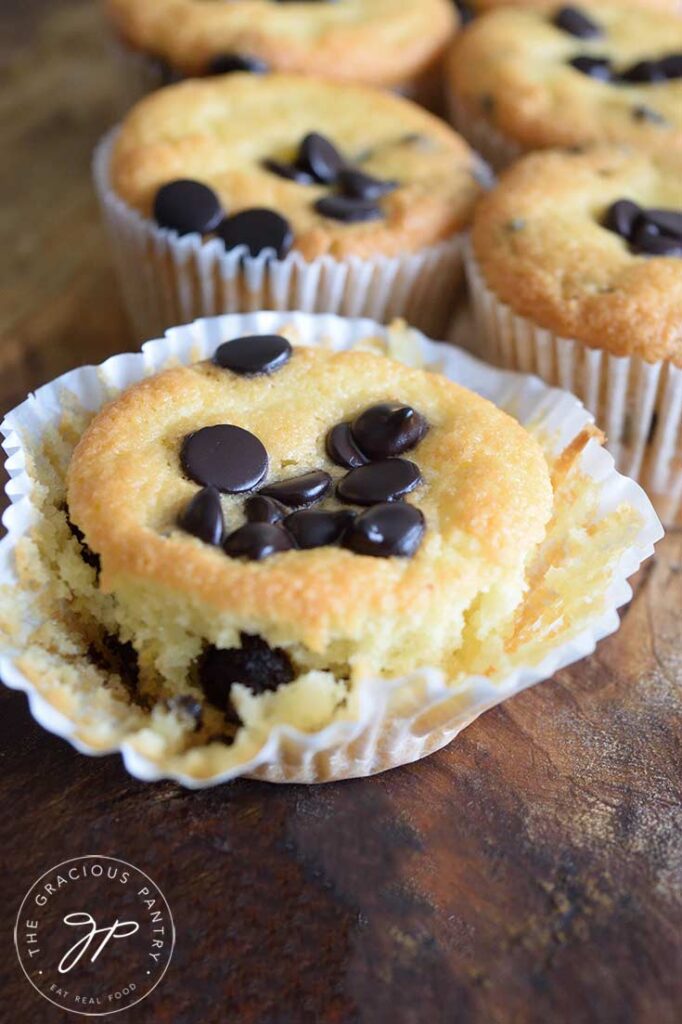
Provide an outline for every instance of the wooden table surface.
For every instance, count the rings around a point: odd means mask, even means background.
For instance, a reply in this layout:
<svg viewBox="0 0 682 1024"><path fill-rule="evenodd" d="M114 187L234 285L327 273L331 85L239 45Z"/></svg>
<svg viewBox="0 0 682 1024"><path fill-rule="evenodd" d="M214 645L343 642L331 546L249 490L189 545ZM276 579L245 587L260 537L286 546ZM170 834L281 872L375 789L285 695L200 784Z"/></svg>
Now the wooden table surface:
<svg viewBox="0 0 682 1024"><path fill-rule="evenodd" d="M682 646L682 533L670 534L642 572L619 634L601 645L595 656L485 715L447 749L425 761L376 778L314 788L281 788L245 781L200 793L185 792L170 784L142 785L126 775L117 757L88 760L32 722L23 696L3 690L0 699L2 977L0 1019L35 1024L70 1019L36 995L19 970L10 935L21 898L35 878L56 862L91 852L119 856L150 873L166 893L175 918L178 944L167 977L149 998L118 1020L191 1024L509 1024L671 1024L682 1016L682 909L680 789ZM88 178L91 149L120 106L121 89L96 6L90 0L7 0L0 10L0 404L5 412L31 388L80 363L98 361L131 345Z"/></svg>

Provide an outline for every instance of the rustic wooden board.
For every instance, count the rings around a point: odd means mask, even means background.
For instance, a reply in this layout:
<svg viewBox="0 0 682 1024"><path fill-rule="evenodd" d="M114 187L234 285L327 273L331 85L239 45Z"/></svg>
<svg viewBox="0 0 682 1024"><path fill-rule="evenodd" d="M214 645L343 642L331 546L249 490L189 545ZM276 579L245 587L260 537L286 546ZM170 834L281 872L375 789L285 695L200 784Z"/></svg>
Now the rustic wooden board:
<svg viewBox="0 0 682 1024"><path fill-rule="evenodd" d="M177 950L166 978L149 999L117 1019L195 1024L428 1024L665 1024L679 1020L682 995L680 770L682 654L682 532L668 537L638 580L637 596L624 614L622 630L585 662L485 715L448 749L426 761L370 780L309 789L242 782L203 793L188 793L168 784L145 786L126 776L118 759L87 760L34 724L20 695L1 692L0 736L2 965L1 1019L39 1024L67 1018L36 995L21 975L11 943L13 920L24 892L37 876L58 861L90 852L122 857L150 872L169 898L178 930ZM24 0L2 6L0 33L0 405L9 409L31 388L79 363L98 361L130 344L89 182L88 165L93 143L115 115L121 91L93 3Z"/></svg>

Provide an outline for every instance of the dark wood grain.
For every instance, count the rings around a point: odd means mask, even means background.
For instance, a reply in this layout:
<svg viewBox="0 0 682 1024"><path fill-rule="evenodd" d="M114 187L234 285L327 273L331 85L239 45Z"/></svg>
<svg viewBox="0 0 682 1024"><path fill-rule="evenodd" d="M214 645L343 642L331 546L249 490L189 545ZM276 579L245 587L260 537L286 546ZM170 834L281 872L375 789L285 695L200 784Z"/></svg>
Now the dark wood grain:
<svg viewBox="0 0 682 1024"><path fill-rule="evenodd" d="M278 788L246 781L197 794L167 784L143 785L127 776L117 758L86 760L33 723L22 696L3 691L0 698L2 978L0 1020L36 1024L68 1019L33 993L20 972L10 938L14 916L30 882L55 862L90 852L119 856L151 873L167 894L179 932L176 952L165 980L143 1004L113 1020L186 1024L665 1024L679 1021L682 996L682 909L680 788L682 648L682 534L669 535L643 573L619 634L602 644L595 656L484 716L446 750L423 762L374 779L314 788ZM120 89L94 4L31 2L2 5L0 40L0 235L0 400L5 410L42 382L81 362L94 362L131 345L90 187L88 165L92 146L118 109Z"/></svg>

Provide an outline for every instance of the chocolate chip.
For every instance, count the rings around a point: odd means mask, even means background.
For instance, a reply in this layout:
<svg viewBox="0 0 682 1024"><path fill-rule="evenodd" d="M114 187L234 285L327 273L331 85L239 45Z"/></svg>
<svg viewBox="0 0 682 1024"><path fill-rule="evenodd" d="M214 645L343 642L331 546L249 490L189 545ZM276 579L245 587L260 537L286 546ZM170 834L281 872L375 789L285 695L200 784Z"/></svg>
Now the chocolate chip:
<svg viewBox="0 0 682 1024"><path fill-rule="evenodd" d="M345 196L365 200L376 200L398 188L398 182L393 180L382 180L352 168L346 168L339 173L337 181L338 187Z"/></svg>
<svg viewBox="0 0 682 1024"><path fill-rule="evenodd" d="M346 532L343 539L343 546L358 554L379 557L412 557L419 548L425 532L425 523L423 515L420 510L411 505L399 503L397 504L379 504L359 515Z"/></svg>
<svg viewBox="0 0 682 1024"><path fill-rule="evenodd" d="M413 462L400 458L395 458L376 462L352 470L337 484L337 495L345 502L365 506L386 502L396 501L416 488L423 481L419 469Z"/></svg>
<svg viewBox="0 0 682 1024"><path fill-rule="evenodd" d="M678 239L682 239L682 211L652 208L647 208L643 214L645 222L655 225L662 233Z"/></svg>
<svg viewBox="0 0 682 1024"><path fill-rule="evenodd" d="M604 226L609 230L616 233L626 240L630 240L634 225L642 212L640 207L635 203L629 200L618 200L611 205L606 212L604 219Z"/></svg>
<svg viewBox="0 0 682 1024"><path fill-rule="evenodd" d="M303 169L295 165L278 161L274 159L266 159L262 161L262 166L267 170L285 179L290 180L303 185L312 185L315 181L314 177L309 173Z"/></svg>
<svg viewBox="0 0 682 1024"><path fill-rule="evenodd" d="M631 67L620 73L619 78L621 82L646 83L654 83L666 81L666 75L658 61L654 60L645 60L637 63Z"/></svg>
<svg viewBox="0 0 682 1024"><path fill-rule="evenodd" d="M603 34L600 26L595 23L581 10L575 7L565 6L557 12L553 20L554 25L564 31L578 38L594 38Z"/></svg>
<svg viewBox="0 0 682 1024"><path fill-rule="evenodd" d="M213 362L218 366L240 375L248 377L272 373L284 366L291 357L292 347L286 339L277 335L256 335L234 339L220 345L214 353Z"/></svg>
<svg viewBox="0 0 682 1024"><path fill-rule="evenodd" d="M667 55L658 61L660 68L666 79L674 79L682 77L682 53Z"/></svg>
<svg viewBox="0 0 682 1024"><path fill-rule="evenodd" d="M374 202L340 195L325 196L315 202L315 210L322 216L347 223L362 222L383 218L382 210Z"/></svg>
<svg viewBox="0 0 682 1024"><path fill-rule="evenodd" d="M325 496L331 485L331 476L323 470L316 470L308 473L271 484L261 489L260 494L273 498L290 508L299 508L309 506L318 502Z"/></svg>
<svg viewBox="0 0 682 1024"><path fill-rule="evenodd" d="M339 540L355 518L355 513L350 510L326 511L303 509L290 514L284 522L285 527L292 535L299 549L311 549L335 544Z"/></svg>
<svg viewBox="0 0 682 1024"><path fill-rule="evenodd" d="M366 464L369 460L359 449L354 441L349 423L340 423L331 429L327 435L326 442L326 450L329 457L335 464L347 468L355 468Z"/></svg>
<svg viewBox="0 0 682 1024"><path fill-rule="evenodd" d="M295 677L295 670L288 655L283 649L270 647L263 638L242 633L240 637L242 646L238 648L224 649L209 647L201 658L199 665L199 682L210 703L226 712L228 719L237 724L241 724L230 699L230 691L233 684L240 683L256 694L272 691L293 681Z"/></svg>
<svg viewBox="0 0 682 1024"><path fill-rule="evenodd" d="M682 256L682 239L659 233L657 226L644 220L635 227L632 239L633 249L650 255L663 256Z"/></svg>
<svg viewBox="0 0 682 1024"><path fill-rule="evenodd" d="M218 490L212 486L206 486L191 499L189 504L179 517L178 524L182 530L211 545L217 545L221 543L224 531L224 519Z"/></svg>
<svg viewBox="0 0 682 1024"><path fill-rule="evenodd" d="M220 223L224 215L220 201L211 188L197 181L186 179L180 179L165 184L157 191L154 203L153 214L156 221L161 227L172 229L182 235L194 232L204 234L214 231Z"/></svg>
<svg viewBox="0 0 682 1024"><path fill-rule="evenodd" d="M633 118L638 121L646 121L650 123L662 125L667 123L665 117L661 114L644 104L633 106L632 113Z"/></svg>
<svg viewBox="0 0 682 1024"><path fill-rule="evenodd" d="M267 523L274 524L280 522L283 518L289 514L289 509L278 501L261 495L254 495L246 499L244 506L244 511L248 522L255 523Z"/></svg>
<svg viewBox="0 0 682 1024"><path fill-rule="evenodd" d="M190 719L194 726L194 731L197 731L201 727L203 715L203 708L200 701L188 694L177 696L166 699L165 704L166 709L182 718Z"/></svg>
<svg viewBox="0 0 682 1024"><path fill-rule="evenodd" d="M351 426L353 438L361 450L371 459L384 459L401 454L415 447L425 435L428 429L428 425L424 417L410 406L394 402L378 404L367 409L354 420Z"/></svg>
<svg viewBox="0 0 682 1024"><path fill-rule="evenodd" d="M290 250L293 243L293 233L289 222L274 210L263 208L246 209L223 220L217 228L216 233L224 242L228 250L244 245L246 247L253 258L266 249L273 249L277 258L283 259Z"/></svg>
<svg viewBox="0 0 682 1024"><path fill-rule="evenodd" d="M281 526L262 522L251 522L244 525L228 536L224 543L223 548L227 555L233 558L242 558L253 561L261 561L275 554L291 550L294 546L293 540Z"/></svg>
<svg viewBox="0 0 682 1024"><path fill-rule="evenodd" d="M468 24L475 18L475 12L471 6L464 0L455 0L455 5L459 14L459 16L461 27Z"/></svg>
<svg viewBox="0 0 682 1024"><path fill-rule="evenodd" d="M612 67L609 59L605 57L594 57L583 55L574 58L569 61L570 65L580 72L590 77L607 82L612 80Z"/></svg>
<svg viewBox="0 0 682 1024"><path fill-rule="evenodd" d="M249 55L237 53L226 53L214 57L209 64L207 72L210 75L219 75L237 72L248 72L258 74L266 73L270 68L263 60Z"/></svg>
<svg viewBox="0 0 682 1024"><path fill-rule="evenodd" d="M100 663L105 669L118 675L123 683L129 691L136 692L139 682L139 662L137 652L131 641L123 641L117 636L106 634L103 639L99 651Z"/></svg>
<svg viewBox="0 0 682 1024"><path fill-rule="evenodd" d="M262 442L248 431L233 425L222 424L203 428L186 436L183 442L180 457L182 466L186 474L196 482L206 486L212 486L224 493L238 493L253 489L264 479L268 468L268 456Z"/></svg>
<svg viewBox="0 0 682 1024"><path fill-rule="evenodd" d="M311 174L317 182L328 184L335 182L339 173L346 165L346 161L331 141L321 134L313 132L306 135L301 144L296 164L305 171Z"/></svg>
<svg viewBox="0 0 682 1024"><path fill-rule="evenodd" d="M71 521L68 508L65 505L64 510L67 526L72 534L78 542L80 549L80 554L83 562L92 568L99 574L101 567L100 557L92 551L85 541L84 533Z"/></svg>

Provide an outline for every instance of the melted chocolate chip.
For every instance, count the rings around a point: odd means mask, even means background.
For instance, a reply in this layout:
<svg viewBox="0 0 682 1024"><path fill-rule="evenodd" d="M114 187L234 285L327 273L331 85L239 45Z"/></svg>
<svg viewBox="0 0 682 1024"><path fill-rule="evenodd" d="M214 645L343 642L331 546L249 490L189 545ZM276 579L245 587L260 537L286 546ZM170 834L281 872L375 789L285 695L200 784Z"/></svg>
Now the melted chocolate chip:
<svg viewBox="0 0 682 1024"><path fill-rule="evenodd" d="M369 460L360 450L354 441L349 423L340 423L331 429L327 435L326 442L326 451L332 462L345 468L356 468L366 464Z"/></svg>
<svg viewBox="0 0 682 1024"><path fill-rule="evenodd" d="M460 23L463 26L468 24L475 18L475 10L464 0L454 0L459 15Z"/></svg>
<svg viewBox="0 0 682 1024"><path fill-rule="evenodd" d="M553 20L554 25L564 31L576 37L585 39L599 37L602 33L600 26L595 23L582 11L576 7L565 6L558 11Z"/></svg>
<svg viewBox="0 0 682 1024"><path fill-rule="evenodd" d="M401 458L395 458L376 462L352 470L337 484L337 496L345 502L364 506L396 501L412 491L422 482L420 471L414 463Z"/></svg>
<svg viewBox="0 0 682 1024"><path fill-rule="evenodd" d="M604 220L604 226L609 230L628 240L630 239L635 222L640 216L642 211L637 204L629 200L618 200L610 206L606 212Z"/></svg>
<svg viewBox="0 0 682 1024"><path fill-rule="evenodd" d="M317 212L325 217L347 223L364 222L383 218L382 210L375 202L341 195L330 195L317 200L314 205Z"/></svg>
<svg viewBox="0 0 682 1024"><path fill-rule="evenodd" d="M196 232L203 234L214 231L223 219L223 210L218 198L211 188L197 181L185 179L180 179L168 183L159 189L155 198L153 212L156 222L162 227L172 229L181 234Z"/></svg>
<svg viewBox="0 0 682 1024"><path fill-rule="evenodd" d="M262 442L248 431L233 425L221 424L202 428L186 436L183 442L180 458L185 473L196 482L206 486L212 486L224 493L238 493L253 489L264 479L268 468L268 456Z"/></svg>
<svg viewBox="0 0 682 1024"><path fill-rule="evenodd" d="M381 403L367 409L354 420L351 426L353 438L361 450L371 459L384 459L401 454L415 447L425 435L428 429L428 425L424 417L410 406L399 403Z"/></svg>
<svg viewBox="0 0 682 1024"><path fill-rule="evenodd" d="M654 83L666 81L666 76L659 62L655 60L644 60L637 63L619 74L620 81L627 83Z"/></svg>
<svg viewBox="0 0 682 1024"><path fill-rule="evenodd" d="M358 554L376 557L412 557L420 546L425 530L425 523L423 515L420 510L411 505L399 503L397 504L379 504L359 515L345 533L343 540L343 546Z"/></svg>
<svg viewBox="0 0 682 1024"><path fill-rule="evenodd" d="M287 363L292 353L291 344L284 338L277 335L256 335L234 339L220 345L214 354L213 361L219 367L247 377L273 373Z"/></svg>
<svg viewBox="0 0 682 1024"><path fill-rule="evenodd" d="M660 67L667 79L674 79L682 77L682 53L667 55L658 61Z"/></svg>
<svg viewBox="0 0 682 1024"><path fill-rule="evenodd" d="M318 502L326 495L331 485L331 478L329 474L321 470L316 470L308 473L271 484L261 489L260 494L273 498L290 508L299 508L309 506Z"/></svg>
<svg viewBox="0 0 682 1024"><path fill-rule="evenodd" d="M676 238L666 234L662 234L655 225L644 219L635 227L631 241L634 249L650 255L665 256L682 256L682 238Z"/></svg>
<svg viewBox="0 0 682 1024"><path fill-rule="evenodd" d="M647 223L651 224L658 228L661 233L678 239L682 239L682 211L652 208L644 210L644 217Z"/></svg>
<svg viewBox="0 0 682 1024"><path fill-rule="evenodd" d="M346 166L346 161L330 140L318 133L313 132L305 136L300 147L297 161L297 165L305 171L311 174L316 181L325 184L330 184L336 181L340 171Z"/></svg>
<svg viewBox="0 0 682 1024"><path fill-rule="evenodd" d="M293 233L289 222L275 211L265 208L255 208L244 210L223 220L216 229L216 233L224 242L228 250L244 245L253 258L266 249L273 249L277 258L283 259L290 250L293 243Z"/></svg>
<svg viewBox="0 0 682 1024"><path fill-rule="evenodd" d="M303 509L289 515L284 522L285 527L292 535L299 549L313 549L337 543L355 518L355 513L350 510L326 511Z"/></svg>
<svg viewBox="0 0 682 1024"><path fill-rule="evenodd" d="M607 82L611 81L612 77L612 67L609 59L605 57L594 57L583 55L579 55L568 62L578 71L590 77Z"/></svg>
<svg viewBox="0 0 682 1024"><path fill-rule="evenodd" d="M199 491L191 500L189 504L179 517L178 524L182 530L211 545L217 545L221 543L224 531L224 521L219 493L215 487L209 486Z"/></svg>
<svg viewBox="0 0 682 1024"><path fill-rule="evenodd" d="M662 125L667 123L664 116L650 107L644 104L633 106L632 113L633 118L638 121L645 121L652 124Z"/></svg>
<svg viewBox="0 0 682 1024"><path fill-rule="evenodd" d="M226 53L214 57L209 64L207 72L210 75L219 75L237 72L248 72L258 74L266 73L269 69L268 65L261 59L244 54L236 53Z"/></svg>
<svg viewBox="0 0 682 1024"><path fill-rule="evenodd" d="M231 686L236 683L243 685L256 694L272 691L293 681L296 672L287 653L279 648L272 648L260 637L241 633L241 648L225 649L209 647L201 658L199 666L199 682L209 702L226 713L227 717L236 724L241 724L230 698Z"/></svg>
<svg viewBox="0 0 682 1024"><path fill-rule="evenodd" d="M254 495L245 500L244 506L244 511L248 522L253 523L267 523L274 524L279 522L289 514L289 509L278 501L261 495Z"/></svg>
<svg viewBox="0 0 682 1024"><path fill-rule="evenodd" d="M374 201L395 190L398 186L398 182L393 180L384 180L374 177L363 172L352 168L346 168L339 173L337 181L338 187L345 196L370 201Z"/></svg>
<svg viewBox="0 0 682 1024"><path fill-rule="evenodd" d="M130 641L121 641L118 636L106 634L98 650L100 665L108 671L116 673L129 691L134 693L137 689L139 682L139 664L137 652Z"/></svg>
<svg viewBox="0 0 682 1024"><path fill-rule="evenodd" d="M189 719L194 725L194 731L198 731L202 724L203 712L203 708L200 701L188 694L169 698L165 702L166 709L180 717Z"/></svg>
<svg viewBox="0 0 682 1024"><path fill-rule="evenodd" d="M223 546L225 553L232 558L241 558L252 561L261 561L278 553L290 550L294 547L293 540L281 526L262 522L250 522L241 527L227 537Z"/></svg>
<svg viewBox="0 0 682 1024"><path fill-rule="evenodd" d="M80 547L80 554L83 562L92 568L99 574L101 568L101 564L99 556L91 550L85 541L84 533L71 521L68 508L64 508L67 525L70 531L77 541Z"/></svg>
<svg viewBox="0 0 682 1024"><path fill-rule="evenodd" d="M285 179L290 180L303 185L312 185L315 181L314 177L308 172L296 165L282 162L272 159L264 159L262 165L265 169Z"/></svg>

